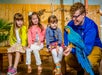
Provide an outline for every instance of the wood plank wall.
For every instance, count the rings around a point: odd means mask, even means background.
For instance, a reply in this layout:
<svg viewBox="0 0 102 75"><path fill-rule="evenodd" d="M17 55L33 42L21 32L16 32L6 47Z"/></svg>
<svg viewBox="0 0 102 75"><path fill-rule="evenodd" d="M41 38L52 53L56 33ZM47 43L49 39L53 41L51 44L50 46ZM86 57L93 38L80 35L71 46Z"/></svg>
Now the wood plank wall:
<svg viewBox="0 0 102 75"><path fill-rule="evenodd" d="M25 20L25 24L28 25L28 13L31 11L39 11L43 9L45 9L46 10L41 17L41 21L45 26L46 28L47 24L47 20L48 18L51 14L50 10L51 12L51 5L45 4L0 4L0 18L3 18L11 22L13 21L13 15L18 12L22 13L24 16ZM63 11L60 5L54 5L55 12L53 13L57 16L59 20L58 24L59 22L59 26L63 32L63 26L67 24L68 20L69 22L71 18L70 17L69 13L70 5L65 5L62 7L66 10L64 11ZM100 8L100 6L98 5L89 5L88 10L88 15L86 16L88 16L94 20L98 25L99 27L100 23L100 15L96 13L98 11L96 10ZM64 12L64 16L61 15L62 12Z"/></svg>
<svg viewBox="0 0 102 75"><path fill-rule="evenodd" d="M41 17L41 21L45 26L46 28L47 24L47 20L49 16L50 14L51 16L51 11L50 13L51 9L51 6L46 4L47 5L43 4L45 5L35 4L0 4L0 18L2 18L8 20L10 22L14 21L13 20L13 15L18 12L23 14L24 15L25 23L28 27L28 13L31 11L38 11L44 9L46 9L46 13L45 11L44 13ZM60 7L62 6L58 5L54 5L54 9L58 9L57 8L59 9L54 12L54 14L58 17L59 23L58 21L59 25L59 26L63 33L64 24L65 26L69 20L70 21L71 18L70 17L69 13L70 5L65 5L63 6L66 11L63 11L61 12L61 8ZM101 8L100 7L99 5L90 5L88 8L88 12L87 16L88 16L94 20L97 24L99 27L100 23L100 15L96 13L97 9ZM7 69L8 63L9 62L7 62L4 64L4 68L5 66ZM4 56L5 61L8 61L7 60L7 56ZM65 15L61 15L61 13L65 13L63 14Z"/></svg>

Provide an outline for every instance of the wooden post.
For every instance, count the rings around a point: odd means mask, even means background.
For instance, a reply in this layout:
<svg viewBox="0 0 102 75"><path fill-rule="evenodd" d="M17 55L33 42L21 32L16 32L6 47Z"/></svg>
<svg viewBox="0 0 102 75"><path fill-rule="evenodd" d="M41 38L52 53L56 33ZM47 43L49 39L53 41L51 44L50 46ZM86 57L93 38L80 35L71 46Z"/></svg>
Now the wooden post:
<svg viewBox="0 0 102 75"><path fill-rule="evenodd" d="M0 53L0 71L3 71L3 54Z"/></svg>
<svg viewBox="0 0 102 75"><path fill-rule="evenodd" d="M63 35L65 22L64 19L64 9L63 0L60 0L60 5L62 10L61 11L61 26L62 30L61 28L62 32L62 37Z"/></svg>
<svg viewBox="0 0 102 75"><path fill-rule="evenodd" d="M61 25L62 31L62 35L63 37L65 23L64 18L65 18L64 15L65 17L64 13L64 9L63 0L60 0L61 10L62 8L61 13ZM66 66L64 58L64 56L61 63L62 67L63 65L62 70L62 74L65 75L66 71Z"/></svg>
<svg viewBox="0 0 102 75"><path fill-rule="evenodd" d="M86 10L86 15L88 12L88 0L84 0L84 2Z"/></svg>

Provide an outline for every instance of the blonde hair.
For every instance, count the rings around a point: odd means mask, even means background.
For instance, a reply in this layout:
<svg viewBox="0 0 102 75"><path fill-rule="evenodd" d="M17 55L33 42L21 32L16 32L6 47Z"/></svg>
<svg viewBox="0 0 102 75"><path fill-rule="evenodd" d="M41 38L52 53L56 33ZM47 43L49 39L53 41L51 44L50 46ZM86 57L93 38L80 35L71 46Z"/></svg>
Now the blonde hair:
<svg viewBox="0 0 102 75"><path fill-rule="evenodd" d="M72 18L73 14L76 14L74 13L78 10L80 10L80 14L85 13L86 13L85 5L81 4L83 3L78 2L76 3L75 3L71 6L70 11L71 16Z"/></svg>
<svg viewBox="0 0 102 75"><path fill-rule="evenodd" d="M17 22L17 20L21 20L24 21L23 15L20 13L15 13L14 17L13 18L14 23L13 28L14 35L13 33L14 37L15 35L15 29L17 26L16 20ZM21 34L21 29L20 32Z"/></svg>

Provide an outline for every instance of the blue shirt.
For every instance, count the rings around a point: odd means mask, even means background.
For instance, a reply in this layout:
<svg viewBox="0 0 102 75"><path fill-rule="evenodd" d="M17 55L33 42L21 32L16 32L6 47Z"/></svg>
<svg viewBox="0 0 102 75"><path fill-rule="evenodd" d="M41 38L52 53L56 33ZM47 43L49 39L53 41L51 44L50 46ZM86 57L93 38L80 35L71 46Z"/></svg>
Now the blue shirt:
<svg viewBox="0 0 102 75"><path fill-rule="evenodd" d="M58 46L61 46L62 42L62 37L61 30L59 28L53 29L51 27L47 27L46 32L46 40L47 48L48 48L50 44L54 42L58 42Z"/></svg>
<svg viewBox="0 0 102 75"><path fill-rule="evenodd" d="M91 53L92 49L94 46L98 46L98 47L102 48L102 43L99 37L98 28L94 21L90 19L87 17L85 17L83 25L81 25L75 26L73 20L71 20L68 24L68 26L72 27L74 31L76 31L82 38L84 42L87 49L84 51L86 55L89 55ZM68 40L67 35L68 35L66 31L64 31L64 42L65 46L68 46ZM75 48L72 48L72 53L75 53Z"/></svg>

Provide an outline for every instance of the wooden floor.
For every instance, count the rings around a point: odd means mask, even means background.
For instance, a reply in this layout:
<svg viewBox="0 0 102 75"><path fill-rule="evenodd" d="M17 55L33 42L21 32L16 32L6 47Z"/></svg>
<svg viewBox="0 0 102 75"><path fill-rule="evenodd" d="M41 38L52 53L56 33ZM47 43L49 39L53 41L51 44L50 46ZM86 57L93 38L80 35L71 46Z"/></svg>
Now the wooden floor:
<svg viewBox="0 0 102 75"><path fill-rule="evenodd" d="M37 73L37 69L36 68L32 70L32 73L28 74L27 71L27 69L22 69L18 68L18 73L15 75L38 75ZM43 68L43 70L41 74L40 75L53 75L52 70L51 69ZM76 75L76 72L74 71L70 72L66 72L66 74L64 75ZM7 73L7 70L2 71L4 72L0 72L0 75L7 75L6 71Z"/></svg>
<svg viewBox="0 0 102 75"><path fill-rule="evenodd" d="M31 74L28 74L27 71L27 66L24 62L20 62L18 66L18 71L17 69L18 73L15 75L38 75L37 72L37 66L35 65L35 61L34 60L36 59L33 59L35 57L32 56L32 66L33 69ZM53 66L52 68L53 64L50 62L52 62L52 58L48 57L50 58L43 58L42 63L42 65L43 69L41 74L39 75L54 75L52 74L53 70ZM0 70L0 75L7 75L7 65L3 70L2 73ZM73 70L69 72L65 72L67 73L64 75L76 75L76 71ZM8 61L3 62L6 63L8 63Z"/></svg>

